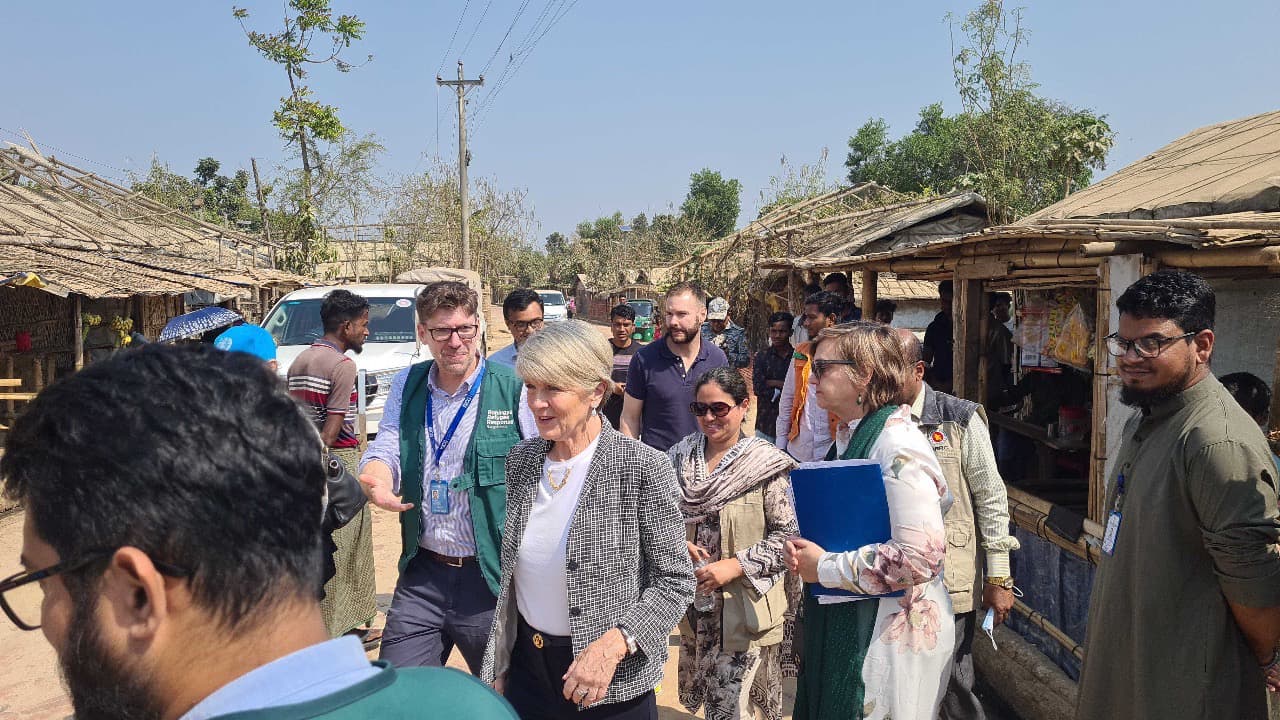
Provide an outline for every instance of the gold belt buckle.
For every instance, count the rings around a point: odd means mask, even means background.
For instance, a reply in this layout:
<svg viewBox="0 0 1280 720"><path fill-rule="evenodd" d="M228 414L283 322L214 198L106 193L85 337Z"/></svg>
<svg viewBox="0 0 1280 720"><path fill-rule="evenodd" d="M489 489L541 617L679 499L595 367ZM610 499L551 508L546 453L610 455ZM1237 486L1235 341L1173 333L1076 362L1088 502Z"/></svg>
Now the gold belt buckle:
<svg viewBox="0 0 1280 720"><path fill-rule="evenodd" d="M535 648L540 650L543 649L545 643L543 637L540 632L535 632L532 636L532 642Z"/></svg>

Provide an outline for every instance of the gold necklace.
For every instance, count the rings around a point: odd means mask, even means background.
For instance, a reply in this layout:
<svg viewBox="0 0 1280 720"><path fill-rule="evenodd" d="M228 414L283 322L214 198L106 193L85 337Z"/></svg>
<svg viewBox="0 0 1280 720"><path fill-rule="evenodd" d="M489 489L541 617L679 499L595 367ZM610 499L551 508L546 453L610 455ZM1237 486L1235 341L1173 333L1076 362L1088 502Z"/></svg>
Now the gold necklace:
<svg viewBox="0 0 1280 720"><path fill-rule="evenodd" d="M553 493L562 489L566 485L569 478L572 473L572 467L568 466L563 469L563 473L560 477L558 483L555 477L555 471L550 468L547 469L548 481Z"/></svg>

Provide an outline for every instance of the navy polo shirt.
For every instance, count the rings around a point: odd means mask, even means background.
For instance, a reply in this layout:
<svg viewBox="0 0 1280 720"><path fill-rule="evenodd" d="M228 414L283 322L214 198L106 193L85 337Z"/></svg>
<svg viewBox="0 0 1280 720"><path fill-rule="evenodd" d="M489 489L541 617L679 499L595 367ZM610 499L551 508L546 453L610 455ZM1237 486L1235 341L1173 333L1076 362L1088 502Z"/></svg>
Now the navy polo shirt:
<svg viewBox="0 0 1280 720"><path fill-rule="evenodd" d="M630 362L625 392L643 402L641 427L641 441L663 452L688 435L699 429L688 405L695 399L694 387L698 378L708 370L729 365L726 356L719 348L702 338L699 352L691 368L686 373L681 359L671 352L665 339L648 344L637 352Z"/></svg>

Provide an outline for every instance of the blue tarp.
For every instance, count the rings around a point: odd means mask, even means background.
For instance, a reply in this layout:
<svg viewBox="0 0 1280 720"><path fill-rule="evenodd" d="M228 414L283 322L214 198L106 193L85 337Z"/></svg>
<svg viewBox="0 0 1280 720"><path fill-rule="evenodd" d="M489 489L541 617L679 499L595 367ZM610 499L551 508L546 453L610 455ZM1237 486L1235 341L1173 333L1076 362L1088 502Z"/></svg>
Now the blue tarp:
<svg viewBox="0 0 1280 720"><path fill-rule="evenodd" d="M1018 587L1024 594L1023 602L1083 646L1092 580L1093 568L1089 563L1022 528L1016 528L1014 533L1023 547L1011 555L1014 575ZM1080 661L1066 648L1015 612L1009 616L1009 626L1034 645L1074 680L1079 680Z"/></svg>

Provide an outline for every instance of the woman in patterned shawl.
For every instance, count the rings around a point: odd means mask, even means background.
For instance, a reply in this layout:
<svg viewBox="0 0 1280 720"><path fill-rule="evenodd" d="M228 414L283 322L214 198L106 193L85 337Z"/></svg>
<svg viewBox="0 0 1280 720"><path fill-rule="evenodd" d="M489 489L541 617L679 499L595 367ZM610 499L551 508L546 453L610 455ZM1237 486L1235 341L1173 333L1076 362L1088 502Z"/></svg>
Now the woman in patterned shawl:
<svg viewBox="0 0 1280 720"><path fill-rule="evenodd" d="M789 604L788 589L798 599L798 585L788 587L783 548L787 538L798 533L788 474L796 462L768 442L741 432L749 402L747 388L741 376L732 368L716 368L699 377L691 407L700 429L669 449L679 482L690 555L695 564L707 563L695 571L698 593L713 600L710 611L701 612L691 605L680 627L679 698L691 713L703 706L706 720L724 720L754 717L753 704L767 720L782 718L782 647Z"/></svg>
<svg viewBox="0 0 1280 720"><path fill-rule="evenodd" d="M821 333L811 366L817 379L816 399L819 406L840 418L835 445L826 459L871 459L881 465L892 537L848 552L826 552L813 542L797 538L786 542L787 565L807 583L846 590L868 598L843 598L823 604L809 591L804 598L803 656L793 717L797 720L864 718L875 720L934 720L945 688L954 647L952 609L941 573L945 550L943 516L951 501L942 471L927 440L918 430L904 401L904 380L909 369L900 344L891 329L875 323L855 322L826 329Z"/></svg>

